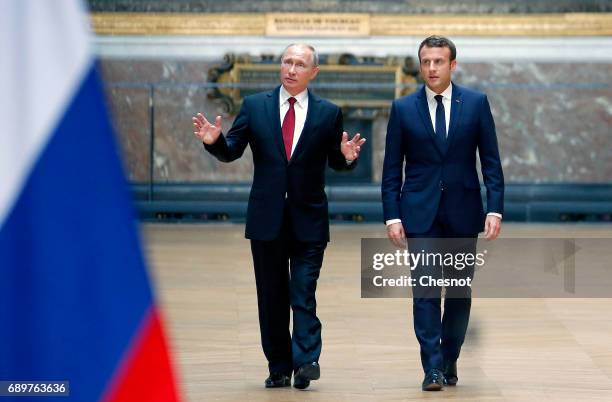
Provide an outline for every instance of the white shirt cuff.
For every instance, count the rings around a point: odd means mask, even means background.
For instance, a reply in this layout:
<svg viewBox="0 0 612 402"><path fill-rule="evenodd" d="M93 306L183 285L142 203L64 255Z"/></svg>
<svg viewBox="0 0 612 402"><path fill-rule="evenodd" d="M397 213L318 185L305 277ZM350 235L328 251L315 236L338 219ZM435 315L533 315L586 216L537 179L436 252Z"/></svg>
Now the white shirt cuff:
<svg viewBox="0 0 612 402"><path fill-rule="evenodd" d="M401 219L390 219L385 222L386 226L388 226L395 223L401 223ZM498 218L502 219L502 214L497 213L493 212L491 212L487 213L487 216L490 215L498 217Z"/></svg>

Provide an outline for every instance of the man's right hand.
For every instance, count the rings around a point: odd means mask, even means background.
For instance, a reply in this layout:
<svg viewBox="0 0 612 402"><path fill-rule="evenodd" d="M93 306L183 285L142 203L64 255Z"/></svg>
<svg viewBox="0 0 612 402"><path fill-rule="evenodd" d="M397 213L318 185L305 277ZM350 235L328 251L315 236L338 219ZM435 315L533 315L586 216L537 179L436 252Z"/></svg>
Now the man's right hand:
<svg viewBox="0 0 612 402"><path fill-rule="evenodd" d="M387 233L388 237L395 246L403 249L407 246L406 242L406 238L402 223L394 223L387 225Z"/></svg>
<svg viewBox="0 0 612 402"><path fill-rule="evenodd" d="M195 129L194 134L197 138L201 140L204 144L211 145L215 143L219 137L221 133L221 116L216 116L215 124L211 124L201 113L197 113L197 115L192 118L193 124Z"/></svg>

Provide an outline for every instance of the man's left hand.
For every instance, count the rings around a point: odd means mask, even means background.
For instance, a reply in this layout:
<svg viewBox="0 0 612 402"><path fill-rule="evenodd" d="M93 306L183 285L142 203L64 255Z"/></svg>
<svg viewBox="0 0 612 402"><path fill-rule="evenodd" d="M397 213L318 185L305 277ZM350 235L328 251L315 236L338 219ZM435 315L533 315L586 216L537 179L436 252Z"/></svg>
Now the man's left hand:
<svg viewBox="0 0 612 402"><path fill-rule="evenodd" d="M360 138L360 134L358 133L350 140L347 132L343 132L341 144L341 151L347 161L353 161L357 159L362 145L365 143L366 139L364 138Z"/></svg>
<svg viewBox="0 0 612 402"><path fill-rule="evenodd" d="M500 232L501 228L501 220L499 217L492 215L487 215L485 222L485 228L484 235L487 240L495 240L498 236Z"/></svg>

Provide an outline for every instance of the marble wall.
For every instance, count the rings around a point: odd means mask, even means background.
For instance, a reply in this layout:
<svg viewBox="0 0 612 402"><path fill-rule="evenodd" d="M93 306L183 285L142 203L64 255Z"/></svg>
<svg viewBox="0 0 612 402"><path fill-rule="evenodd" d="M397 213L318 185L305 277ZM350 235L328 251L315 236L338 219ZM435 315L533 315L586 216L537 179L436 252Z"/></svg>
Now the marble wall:
<svg viewBox="0 0 612 402"><path fill-rule="evenodd" d="M501 155L507 183L612 183L612 63L496 62L460 63L454 78L458 84L482 90L488 94L496 124ZM148 182L152 176L155 183L245 182L251 181L252 161L249 149L240 160L230 164L220 163L208 154L193 136L191 116L200 111L211 118L223 112L219 105L207 97L207 69L222 61L102 59L100 65L123 151L130 180L134 182ZM372 136L369 143L373 152L372 163L373 181L380 181L387 116L381 115L374 120ZM230 127L234 116L223 116L224 131ZM151 137L151 115L153 111L154 133ZM151 98L155 108L148 107Z"/></svg>

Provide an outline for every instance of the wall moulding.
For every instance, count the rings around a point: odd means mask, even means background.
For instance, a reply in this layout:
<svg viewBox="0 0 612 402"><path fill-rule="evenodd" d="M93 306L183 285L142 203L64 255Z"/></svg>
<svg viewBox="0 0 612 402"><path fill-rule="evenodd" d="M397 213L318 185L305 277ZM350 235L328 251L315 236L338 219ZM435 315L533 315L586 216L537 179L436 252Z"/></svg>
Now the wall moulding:
<svg viewBox="0 0 612 402"><path fill-rule="evenodd" d="M264 13L259 14L239 13L141 13L98 12L90 14L94 32L98 35L216 35L310 37L329 37L338 36L353 37L376 36L427 36L434 33L451 36L543 37L594 36L612 36L612 13L579 13L500 15L408 15L353 13ZM290 25L295 25L295 30L289 29Z"/></svg>

